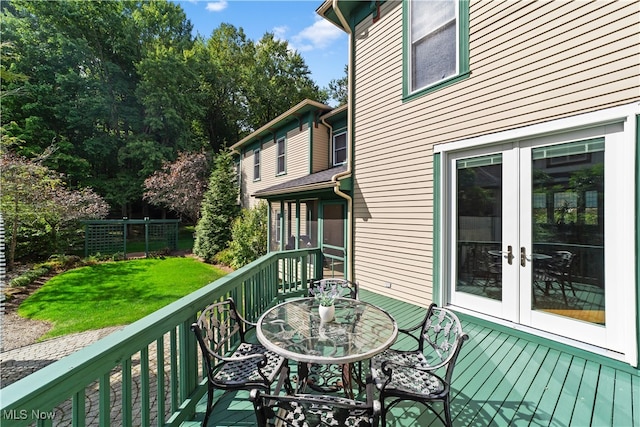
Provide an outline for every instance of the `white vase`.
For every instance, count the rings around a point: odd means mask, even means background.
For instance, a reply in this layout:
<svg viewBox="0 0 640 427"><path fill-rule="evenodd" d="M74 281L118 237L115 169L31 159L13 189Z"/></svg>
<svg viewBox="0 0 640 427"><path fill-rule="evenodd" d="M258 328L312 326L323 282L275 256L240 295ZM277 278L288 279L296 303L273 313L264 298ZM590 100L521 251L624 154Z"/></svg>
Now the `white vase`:
<svg viewBox="0 0 640 427"><path fill-rule="evenodd" d="M319 315L322 323L326 323L331 321L334 319L335 315L335 305L327 306L320 305L318 308Z"/></svg>

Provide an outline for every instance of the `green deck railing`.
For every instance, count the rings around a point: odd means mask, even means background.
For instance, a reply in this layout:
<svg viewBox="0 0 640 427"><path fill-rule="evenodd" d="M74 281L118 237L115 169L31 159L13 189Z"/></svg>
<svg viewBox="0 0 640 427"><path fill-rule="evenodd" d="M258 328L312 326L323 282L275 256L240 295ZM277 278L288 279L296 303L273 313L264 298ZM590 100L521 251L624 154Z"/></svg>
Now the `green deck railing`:
<svg viewBox="0 0 640 427"><path fill-rule="evenodd" d="M195 406L206 391L200 355L190 326L199 311L212 302L233 296L243 316L253 321L270 305L283 297L304 294L309 280L322 278L322 253L316 248L271 253L132 324L0 390L0 423L15 426L37 425L42 426L64 423L75 426L95 425L106 426L176 426L194 414ZM111 411L117 405L121 411Z"/></svg>

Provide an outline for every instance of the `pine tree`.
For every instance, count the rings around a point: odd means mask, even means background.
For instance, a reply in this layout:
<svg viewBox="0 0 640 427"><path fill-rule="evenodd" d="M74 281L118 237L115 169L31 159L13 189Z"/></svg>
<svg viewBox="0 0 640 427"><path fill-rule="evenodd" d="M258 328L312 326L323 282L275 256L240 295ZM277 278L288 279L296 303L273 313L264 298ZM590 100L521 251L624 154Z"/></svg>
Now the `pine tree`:
<svg viewBox="0 0 640 427"><path fill-rule="evenodd" d="M201 217L196 226L196 235L194 245L194 253L208 262L212 261L216 254L226 248L231 238L232 225L239 212L239 208L237 204L238 196L238 189L236 183L236 178L232 156L230 152L223 148L220 153L216 156L214 169L210 177L209 186L202 203L201 212Z"/></svg>

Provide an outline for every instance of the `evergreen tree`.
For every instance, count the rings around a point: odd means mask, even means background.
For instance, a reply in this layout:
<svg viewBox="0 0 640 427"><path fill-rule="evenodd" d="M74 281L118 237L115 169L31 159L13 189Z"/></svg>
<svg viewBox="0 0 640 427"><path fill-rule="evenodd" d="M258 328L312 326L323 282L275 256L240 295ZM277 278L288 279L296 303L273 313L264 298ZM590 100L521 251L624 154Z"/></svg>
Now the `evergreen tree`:
<svg viewBox="0 0 640 427"><path fill-rule="evenodd" d="M215 160L215 166L210 178L208 189L204 196L201 211L201 217L196 226L196 235L193 252L208 262L212 261L215 255L220 251L226 248L232 236L231 231L233 222L238 215L239 208L237 204L238 196L238 190L234 165L231 152L223 148Z"/></svg>

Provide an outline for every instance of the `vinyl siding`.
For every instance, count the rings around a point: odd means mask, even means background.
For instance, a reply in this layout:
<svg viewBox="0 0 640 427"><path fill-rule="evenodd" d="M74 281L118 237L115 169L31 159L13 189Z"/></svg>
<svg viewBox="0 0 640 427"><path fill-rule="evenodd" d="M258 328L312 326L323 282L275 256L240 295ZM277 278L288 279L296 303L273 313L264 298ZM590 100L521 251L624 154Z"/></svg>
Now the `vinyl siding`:
<svg viewBox="0 0 640 427"><path fill-rule="evenodd" d="M424 306L432 301L433 193L433 145L534 124L640 100L639 2L599 2L488 2L475 0L470 3L470 76L465 80L407 101L403 101L403 15L401 2L385 2L381 8L381 19L374 24L369 16L356 28L355 71L354 231L355 275L361 286L389 296L413 301ZM382 287L385 282L392 283L391 288Z"/></svg>
<svg viewBox="0 0 640 427"><path fill-rule="evenodd" d="M330 155L331 147L328 128L323 125L319 125L312 128L313 140L312 173L313 173L328 169L330 166Z"/></svg>
<svg viewBox="0 0 640 427"><path fill-rule="evenodd" d="M301 130L297 127L287 133L286 160L286 176L282 177L287 181L304 176L309 174L309 170L310 130L308 124L304 123Z"/></svg>
<svg viewBox="0 0 640 427"><path fill-rule="evenodd" d="M256 191L264 189L274 185L307 175L309 168L309 128L307 124L303 124L301 131L298 126L287 132L285 145L286 155L286 162L285 173L276 175L277 166L276 161L277 157L276 146L273 138L262 139L261 158L261 180L253 181L254 148L247 148L242 157L242 207L252 207L259 201L252 196ZM284 132L277 132L277 138L284 136Z"/></svg>

